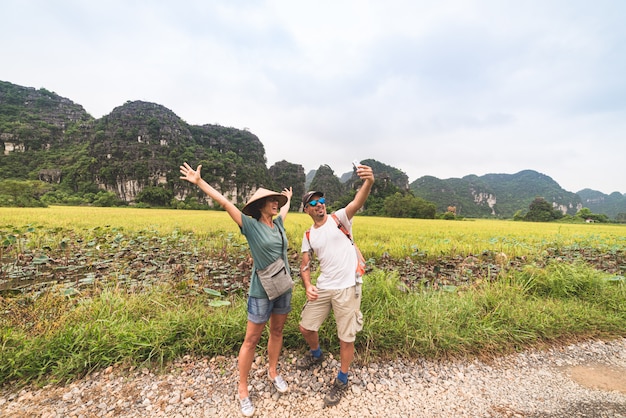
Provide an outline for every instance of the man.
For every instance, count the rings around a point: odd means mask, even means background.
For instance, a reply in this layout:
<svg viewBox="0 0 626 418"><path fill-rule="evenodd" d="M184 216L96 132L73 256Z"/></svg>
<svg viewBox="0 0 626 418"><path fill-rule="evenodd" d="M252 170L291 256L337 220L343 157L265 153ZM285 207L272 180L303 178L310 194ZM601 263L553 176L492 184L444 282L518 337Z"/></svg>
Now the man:
<svg viewBox="0 0 626 418"><path fill-rule="evenodd" d="M337 331L340 342L340 369L331 389L324 399L325 406L337 405L348 386L348 371L354 357L354 343L357 332L362 330L363 318L360 310L361 292L361 278L356 275L358 261L355 248L351 239L338 226L339 221L351 233L352 217L361 209L370 193L374 180L373 172L370 167L358 164L355 172L364 182L352 201L344 208L336 211L337 222L332 216L327 214L325 200L321 191L309 191L302 198L303 210L313 219L313 225L304 235L302 243L301 276L306 292L307 301L303 309L300 325L300 330L310 349L306 356L296 363L297 369L304 370L321 363L324 357L319 344L318 330L332 309L337 326ZM311 283L310 268L312 253L316 254L320 265L320 273L315 285Z"/></svg>

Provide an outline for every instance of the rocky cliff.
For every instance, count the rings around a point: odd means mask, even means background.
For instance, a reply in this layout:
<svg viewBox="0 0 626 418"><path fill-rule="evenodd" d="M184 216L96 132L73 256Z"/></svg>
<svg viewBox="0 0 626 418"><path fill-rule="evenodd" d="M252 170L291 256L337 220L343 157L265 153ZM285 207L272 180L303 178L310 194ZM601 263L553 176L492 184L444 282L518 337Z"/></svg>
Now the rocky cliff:
<svg viewBox="0 0 626 418"><path fill-rule="evenodd" d="M205 196L189 185L179 182L178 166L186 161L193 165L203 164L203 177L235 203L243 203L259 187L275 187L266 166L265 151L260 139L248 131L213 125L194 126L186 123L172 111L158 104L139 101L129 101L100 119L94 119L79 105L44 89L36 90L0 81L0 144L3 154L0 178L14 178L35 179L56 184L78 193L106 190L114 193L122 200L132 202L145 187L164 185L172 190L179 200L191 198L206 200Z"/></svg>

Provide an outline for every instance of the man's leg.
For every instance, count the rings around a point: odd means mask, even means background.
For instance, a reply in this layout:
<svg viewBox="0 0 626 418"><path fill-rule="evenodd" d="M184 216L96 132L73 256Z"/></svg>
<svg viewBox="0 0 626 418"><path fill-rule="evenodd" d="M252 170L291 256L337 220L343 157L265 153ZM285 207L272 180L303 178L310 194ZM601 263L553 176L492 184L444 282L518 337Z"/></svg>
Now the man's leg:
<svg viewBox="0 0 626 418"><path fill-rule="evenodd" d="M337 326L337 330L340 343L340 372L347 374L354 358L356 334L363 329L363 317L360 308L360 288L358 292L356 287L352 287L343 290L342 292L337 294L335 299L333 299L333 309Z"/></svg>
<svg viewBox="0 0 626 418"><path fill-rule="evenodd" d="M327 406L332 406L338 404L348 388L348 372L354 357L354 342L345 342L340 339L340 370L336 378L333 382L330 392L324 397L324 404Z"/></svg>
<svg viewBox="0 0 626 418"><path fill-rule="evenodd" d="M348 373L350 366L354 358L354 346L355 348L354 342L345 342L340 340L340 369L344 374Z"/></svg>
<svg viewBox="0 0 626 418"><path fill-rule="evenodd" d="M300 325L299 329L309 347L312 351L318 349L319 347L319 333L316 331L307 330Z"/></svg>
<svg viewBox="0 0 626 418"><path fill-rule="evenodd" d="M360 290L355 287L351 287L344 290L336 295L336 297L333 301L333 309L337 326L338 335L340 342L340 368L337 377L334 381L330 391L325 397L324 402L326 406L336 405L340 400L348 387L348 372L354 357L354 342L356 337L356 333L362 330L363 319L360 309Z"/></svg>
<svg viewBox="0 0 626 418"><path fill-rule="evenodd" d="M297 369L304 370L321 363L324 357L319 344L319 336L318 329L327 317L331 310L330 297L333 291L319 291L318 299L314 301L308 301L303 309L301 321L299 326L300 331L309 347L310 351L306 356L298 360L296 364Z"/></svg>

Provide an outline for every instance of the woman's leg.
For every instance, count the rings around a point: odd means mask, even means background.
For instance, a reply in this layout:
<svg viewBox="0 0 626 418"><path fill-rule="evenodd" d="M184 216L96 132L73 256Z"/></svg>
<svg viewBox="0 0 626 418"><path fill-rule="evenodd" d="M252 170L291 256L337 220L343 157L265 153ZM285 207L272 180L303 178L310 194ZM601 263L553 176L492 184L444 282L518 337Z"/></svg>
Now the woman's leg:
<svg viewBox="0 0 626 418"><path fill-rule="evenodd" d="M246 329L246 336L240 350L238 358L239 378L238 391L240 399L243 399L249 396L248 389L248 377L254 358L256 346L257 346L266 323L258 324L248 321Z"/></svg>
<svg viewBox="0 0 626 418"><path fill-rule="evenodd" d="M268 370L270 379L274 379L277 375L277 366L282 347L283 339L283 330L287 318L287 314L272 314L270 318L270 332L268 344L268 358L269 366Z"/></svg>

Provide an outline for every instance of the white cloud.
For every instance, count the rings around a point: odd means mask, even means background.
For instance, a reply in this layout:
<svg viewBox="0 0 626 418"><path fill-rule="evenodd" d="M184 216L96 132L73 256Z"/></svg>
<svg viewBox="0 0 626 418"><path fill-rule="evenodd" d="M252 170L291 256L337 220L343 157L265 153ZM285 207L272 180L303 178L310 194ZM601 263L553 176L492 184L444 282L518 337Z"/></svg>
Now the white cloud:
<svg viewBox="0 0 626 418"><path fill-rule="evenodd" d="M626 79L626 31L622 21L626 7L620 0L527 2L475 0L434 2L402 0L293 2L284 0L248 1L111 1L103 3L74 0L5 0L1 5L0 47L3 52L2 80L30 87L45 87L84 106L95 117L103 116L128 100L147 100L166 106L191 124L215 123L252 130L264 143L269 163L285 159L313 170L326 162L339 174L349 170L351 159L373 158L406 171L411 181L425 174L445 178L496 172L512 173L530 168L550 176L570 192L590 187L607 193L626 190L621 156L626 155Z"/></svg>

